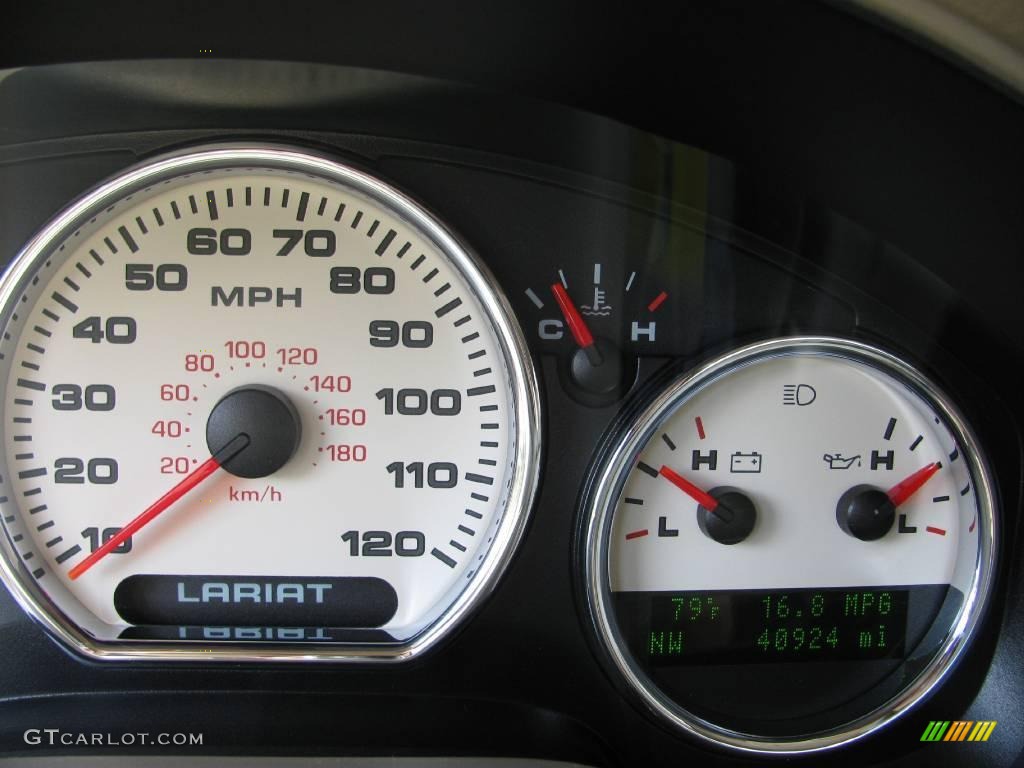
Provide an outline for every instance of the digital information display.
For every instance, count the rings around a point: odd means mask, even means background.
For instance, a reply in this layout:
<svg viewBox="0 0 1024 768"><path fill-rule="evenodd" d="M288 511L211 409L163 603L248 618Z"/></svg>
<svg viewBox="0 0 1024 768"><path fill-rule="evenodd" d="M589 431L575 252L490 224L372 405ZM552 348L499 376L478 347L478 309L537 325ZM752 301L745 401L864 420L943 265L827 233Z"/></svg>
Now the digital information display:
<svg viewBox="0 0 1024 768"><path fill-rule="evenodd" d="M630 611L637 620L632 640L633 652L653 666L695 663L745 663L803 661L860 661L902 657L906 639L909 592L907 588L855 588L637 593L618 593L617 598L629 595Z"/></svg>

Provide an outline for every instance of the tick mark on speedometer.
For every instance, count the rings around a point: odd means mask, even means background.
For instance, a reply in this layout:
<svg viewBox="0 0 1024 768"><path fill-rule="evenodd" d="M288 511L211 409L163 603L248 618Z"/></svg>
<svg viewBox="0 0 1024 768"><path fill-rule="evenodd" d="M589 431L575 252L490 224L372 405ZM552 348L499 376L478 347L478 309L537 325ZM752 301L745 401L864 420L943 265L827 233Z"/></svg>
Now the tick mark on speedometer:
<svg viewBox="0 0 1024 768"><path fill-rule="evenodd" d="M211 221L215 221L219 219L218 208L214 191L210 190L206 192L206 198L209 216Z"/></svg>
<svg viewBox="0 0 1024 768"><path fill-rule="evenodd" d="M30 379L17 379L17 385L26 389L34 389L40 392L46 392L46 385Z"/></svg>
<svg viewBox="0 0 1024 768"><path fill-rule="evenodd" d="M433 548L430 554L449 567L454 568L457 564L457 562L449 556L436 548Z"/></svg>
<svg viewBox="0 0 1024 768"><path fill-rule="evenodd" d="M82 551L80 545L75 545L61 553L55 557L55 562L62 565L64 562L78 554Z"/></svg>
<svg viewBox="0 0 1024 768"><path fill-rule="evenodd" d="M398 233L394 229L390 229L388 232L378 245L374 251L377 256L383 256Z"/></svg>
<svg viewBox="0 0 1024 768"><path fill-rule="evenodd" d="M457 297L440 308L435 311L435 316L440 318L447 314L462 304L462 299ZM468 322L468 315L466 319Z"/></svg>

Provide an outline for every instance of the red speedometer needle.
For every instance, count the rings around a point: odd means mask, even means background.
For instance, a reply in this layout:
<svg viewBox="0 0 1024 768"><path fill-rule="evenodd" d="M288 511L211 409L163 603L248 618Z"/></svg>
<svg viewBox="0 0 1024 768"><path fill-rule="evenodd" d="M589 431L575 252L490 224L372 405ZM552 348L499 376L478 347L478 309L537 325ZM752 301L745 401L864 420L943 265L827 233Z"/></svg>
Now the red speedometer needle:
<svg viewBox="0 0 1024 768"><path fill-rule="evenodd" d="M659 470L659 474L688 495L710 512L715 513L721 503L708 493L699 488L668 467L663 465Z"/></svg>
<svg viewBox="0 0 1024 768"><path fill-rule="evenodd" d="M898 507L906 501L918 490L941 468L941 464L933 462L918 470L891 488L886 494L894 507Z"/></svg>
<svg viewBox="0 0 1024 768"><path fill-rule="evenodd" d="M584 351L591 365L597 366L603 362L603 358L596 346L594 338L583 318L562 284L554 283L551 288L576 344Z"/></svg>
<svg viewBox="0 0 1024 768"><path fill-rule="evenodd" d="M75 580L111 552L221 467L222 463L235 456L249 445L249 437L241 433L198 467L123 528L114 536L68 572L69 578Z"/></svg>

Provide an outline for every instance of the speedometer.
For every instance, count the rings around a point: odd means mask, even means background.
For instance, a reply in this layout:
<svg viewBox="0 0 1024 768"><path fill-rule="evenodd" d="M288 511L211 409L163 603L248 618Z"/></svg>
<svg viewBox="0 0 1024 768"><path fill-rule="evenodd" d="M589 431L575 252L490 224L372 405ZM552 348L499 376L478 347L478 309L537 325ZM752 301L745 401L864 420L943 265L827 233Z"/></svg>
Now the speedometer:
<svg viewBox="0 0 1024 768"><path fill-rule="evenodd" d="M419 205L378 179L327 158L288 147L225 145L164 157L124 173L78 200L30 242L8 270L2 288L3 471L3 576L13 595L55 635L79 651L101 658L210 659L318 658L341 659L405 658L425 649L458 624L495 585L523 531L537 482L539 405L535 376L519 329L493 280L463 245Z"/></svg>

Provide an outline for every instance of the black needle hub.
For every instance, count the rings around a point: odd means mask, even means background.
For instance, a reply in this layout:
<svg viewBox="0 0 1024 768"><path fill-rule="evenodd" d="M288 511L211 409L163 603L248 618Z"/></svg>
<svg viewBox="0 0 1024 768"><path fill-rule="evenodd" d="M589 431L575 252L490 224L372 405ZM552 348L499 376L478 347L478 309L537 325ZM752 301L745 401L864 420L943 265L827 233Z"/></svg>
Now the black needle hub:
<svg viewBox="0 0 1024 768"><path fill-rule="evenodd" d="M863 541L873 541L884 537L890 530L895 519L895 507L886 492L868 485L859 485L851 488L841 496L836 509L836 519L841 529L849 535Z"/></svg>
<svg viewBox="0 0 1024 768"><path fill-rule="evenodd" d="M621 388L623 373L622 355L616 346L603 338L597 337L591 346L577 349L571 358L570 373L573 383L589 393L604 395L615 392Z"/></svg>
<svg viewBox="0 0 1024 768"><path fill-rule="evenodd" d="M757 518L756 508L750 498L735 488L722 486L708 492L718 503L712 511L702 505L698 505L697 516L698 524L702 532L714 541L728 545L736 544L746 539L754 529Z"/></svg>
<svg viewBox="0 0 1024 768"><path fill-rule="evenodd" d="M286 395L274 388L261 385L247 385L232 390L225 394L213 408L207 421L206 438L211 455L216 456L240 436L246 436L249 442L245 447L222 461L221 465L224 470L239 477L256 478L269 476L284 466L296 452L301 439L301 421L297 411Z"/></svg>

